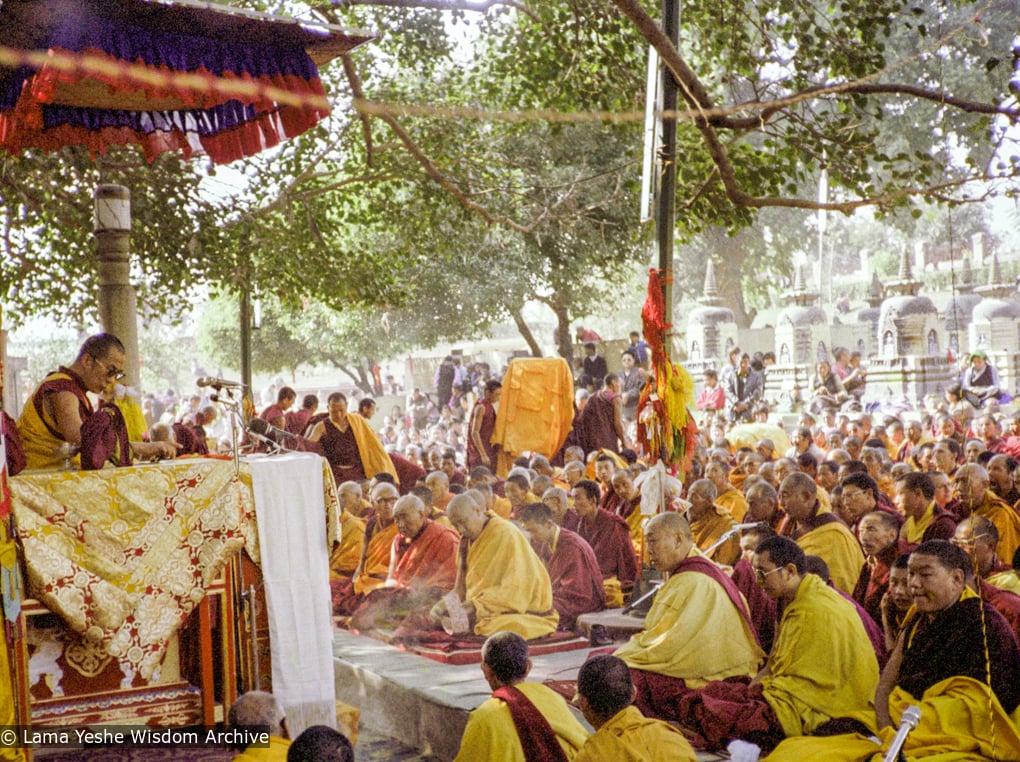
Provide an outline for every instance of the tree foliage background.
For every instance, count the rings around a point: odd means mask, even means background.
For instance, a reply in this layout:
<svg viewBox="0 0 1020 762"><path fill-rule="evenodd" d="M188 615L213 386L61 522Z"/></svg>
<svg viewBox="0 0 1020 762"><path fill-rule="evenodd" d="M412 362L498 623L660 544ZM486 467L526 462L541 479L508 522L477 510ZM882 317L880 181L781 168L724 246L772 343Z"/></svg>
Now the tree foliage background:
<svg viewBox="0 0 1020 762"><path fill-rule="evenodd" d="M182 299L212 286L228 294L253 287L297 344L277 345L272 363L293 370L297 354L332 365L361 380L374 357L443 340L484 335L497 322L513 320L534 351L541 351L521 308L532 300L547 305L559 329L559 351L569 356L569 325L610 305L639 313L639 299L619 305L619 288L650 255L651 231L637 223L646 58L650 42L680 82L676 237L679 296L698 294L706 259L714 258L723 295L742 319L775 293L767 287L790 277L792 259L811 254L811 215L824 208L843 256L856 244L849 213L868 206L896 235L936 237L924 205L957 205L1017 190L1017 93L1016 0L683 0L680 45L674 48L657 30L658 4L636 0L315 0L286 6L307 18L380 32L380 38L322 72L337 109L322 125L276 150L220 171L167 154L149 166L129 149L92 161L80 150L0 158L4 257L0 261L0 289L9 315L51 314L72 325L94 320L96 281L91 229L91 190L97 182L127 184L133 195L136 278L147 315L178 315ZM960 241L982 225L979 216L960 226ZM204 342L220 353L229 336ZM830 193L816 196L823 169ZM234 2L265 11L269 3Z"/></svg>

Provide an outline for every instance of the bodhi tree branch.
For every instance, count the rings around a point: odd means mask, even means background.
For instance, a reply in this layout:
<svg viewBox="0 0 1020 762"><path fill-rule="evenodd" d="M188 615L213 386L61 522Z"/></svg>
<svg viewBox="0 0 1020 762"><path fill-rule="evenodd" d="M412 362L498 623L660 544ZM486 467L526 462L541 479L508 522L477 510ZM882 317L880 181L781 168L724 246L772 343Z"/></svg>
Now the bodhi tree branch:
<svg viewBox="0 0 1020 762"><path fill-rule="evenodd" d="M754 101L742 103L735 109L719 109L713 102L706 88L653 18L644 9L638 0L612 0L622 13L634 23L640 34L655 48L664 64L672 73L690 110L694 125L700 132L709 155L719 172L719 178L728 197L735 205L749 207L782 207L837 211L847 213L864 206L889 204L908 196L937 195L938 191L949 187L945 183L927 188L902 188L881 195L844 202L825 203L810 199L750 195L741 188L727 149L717 134L717 129L744 131L762 128L769 121L795 104L828 95L851 94L899 94L944 104L965 112L1007 116L1013 123L1020 121L1020 109L1014 106L982 103L952 96L940 91L915 85L872 82L881 72L868 78L850 82L809 88L788 97L765 102ZM733 111L756 109L757 115L746 117L729 116ZM933 48L959 32L959 28L938 41Z"/></svg>

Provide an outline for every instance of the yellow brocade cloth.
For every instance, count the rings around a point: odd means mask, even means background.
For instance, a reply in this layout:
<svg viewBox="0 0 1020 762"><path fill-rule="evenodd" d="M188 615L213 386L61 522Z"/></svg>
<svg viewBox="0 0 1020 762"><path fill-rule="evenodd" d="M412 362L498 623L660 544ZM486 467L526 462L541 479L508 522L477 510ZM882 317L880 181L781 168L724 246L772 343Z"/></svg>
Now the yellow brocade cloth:
<svg viewBox="0 0 1020 762"><path fill-rule="evenodd" d="M645 627L614 653L632 668L684 679L688 688L700 688L710 681L756 674L764 656L747 621L739 612L721 585L700 571L685 571L671 576L659 590L645 620ZM695 547L688 556L702 555Z"/></svg>
<svg viewBox="0 0 1020 762"><path fill-rule="evenodd" d="M512 360L502 382L502 392L491 442L501 446L496 473L501 478L506 476L514 458L525 452L537 452L552 457L559 451L572 427L574 412L574 392L573 381L569 366L564 358L517 358Z"/></svg>
<svg viewBox="0 0 1020 762"><path fill-rule="evenodd" d="M13 508L23 545L28 592L61 617L83 639L83 646L116 658L126 674L139 673L148 680L161 660L168 641L219 574L225 563L245 545L246 532L255 535L252 491L235 478L232 464L217 460L192 459L168 463L86 472L67 471L23 474L10 480Z"/></svg>
<svg viewBox="0 0 1020 762"><path fill-rule="evenodd" d="M829 522L797 538L797 544L809 555L815 555L823 559L829 567L830 577L836 587L849 594L853 592L862 567L865 562L865 557L857 540L847 527L841 522Z"/></svg>
<svg viewBox="0 0 1020 762"><path fill-rule="evenodd" d="M805 760L823 760L827 762L865 762L882 759L896 733L903 711L910 705L917 705L922 711L918 725L907 737L902 753L909 762L922 759L926 762L971 762L975 760L1020 760L1020 736L1016 713L1011 717L1007 715L989 687L969 677L953 676L929 688L919 700L899 687L894 688L889 699L890 714L894 725L877 732L882 746L859 734L824 737L804 737L785 740L766 758L767 762L801 762Z"/></svg>
<svg viewBox="0 0 1020 762"><path fill-rule="evenodd" d="M390 474L399 486L399 479L390 457L379 438L365 419L356 413L346 416L355 438L364 471L367 478L371 479L378 473L384 472Z"/></svg>
<svg viewBox="0 0 1020 762"><path fill-rule="evenodd" d="M509 708L505 702L496 698L490 698L470 713L455 762L533 762L526 759ZM573 760L589 736L587 730L582 726L561 696L543 684L523 682L515 685L538 710L549 723L568 760Z"/></svg>
<svg viewBox="0 0 1020 762"><path fill-rule="evenodd" d="M742 493L735 489L720 494L715 501L717 505L727 510L735 522L739 523L743 518L748 508L748 504Z"/></svg>
<svg viewBox="0 0 1020 762"><path fill-rule="evenodd" d="M466 600L474 605L476 618L474 634L486 636L504 630L515 632L528 641L555 632L560 617L553 607L551 582L547 570L523 533L508 521L492 515L480 534L468 547L466 561Z"/></svg>
<svg viewBox="0 0 1020 762"><path fill-rule="evenodd" d="M628 706L609 720L592 735L577 756L574 762L697 762L697 757L690 744L680 731L665 722L647 718L634 706Z"/></svg>
<svg viewBox="0 0 1020 762"><path fill-rule="evenodd" d="M398 533L395 521L391 521L389 525L376 531L369 540L361 573L354 581L354 590L356 594L363 595L384 586L389 570L391 546Z"/></svg>
<svg viewBox="0 0 1020 762"><path fill-rule="evenodd" d="M797 736L809 733L821 724L835 717L855 717L863 721L874 717L874 697L879 675L875 653L855 607L816 575L805 574L793 600L785 610L779 623L777 637L768 662L769 674L762 678L763 696L775 712L786 736Z"/></svg>

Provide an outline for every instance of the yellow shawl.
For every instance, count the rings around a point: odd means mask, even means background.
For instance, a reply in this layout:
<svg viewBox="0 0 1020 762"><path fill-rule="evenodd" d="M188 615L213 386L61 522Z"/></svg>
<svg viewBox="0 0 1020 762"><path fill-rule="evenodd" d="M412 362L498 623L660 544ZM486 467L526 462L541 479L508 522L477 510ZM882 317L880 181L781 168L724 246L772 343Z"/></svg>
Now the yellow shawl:
<svg viewBox="0 0 1020 762"><path fill-rule="evenodd" d="M465 574L466 600L474 605L476 615L475 634L487 636L503 630L514 631L528 641L555 632L559 617L553 608L551 582L545 567L522 532L509 522L493 515L481 533L468 547Z"/></svg>
<svg viewBox="0 0 1020 762"><path fill-rule="evenodd" d="M377 473L384 472L393 476L399 486L399 480L391 459L375 432L371 428L368 422L360 414L350 413L347 417L354 435L366 477L370 479Z"/></svg>

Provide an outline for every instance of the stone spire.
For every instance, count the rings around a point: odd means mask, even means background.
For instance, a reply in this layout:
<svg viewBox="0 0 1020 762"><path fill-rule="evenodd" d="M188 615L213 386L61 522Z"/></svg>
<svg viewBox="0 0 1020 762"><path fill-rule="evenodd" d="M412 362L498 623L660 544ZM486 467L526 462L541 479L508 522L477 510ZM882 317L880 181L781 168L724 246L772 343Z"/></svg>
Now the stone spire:
<svg viewBox="0 0 1020 762"><path fill-rule="evenodd" d="M898 279L886 285L886 291L887 295L903 295L916 296L922 286L922 282L913 278L909 254L905 245L901 249Z"/></svg>
<svg viewBox="0 0 1020 762"><path fill-rule="evenodd" d="M884 298L883 287L878 275L877 270L873 271L872 279L867 292L865 300L871 308L876 308L880 306Z"/></svg>
<svg viewBox="0 0 1020 762"><path fill-rule="evenodd" d="M807 264L800 266L794 266L794 281L792 290L782 295L792 300L796 304L802 306L810 306L816 304L820 294L815 291L809 291L806 285L806 277L805 272Z"/></svg>
<svg viewBox="0 0 1020 762"><path fill-rule="evenodd" d="M988 285L976 288L976 292L986 298L997 299L1006 299L1016 291L1014 284L1003 282L1001 268L997 253L993 253L989 268Z"/></svg>
<svg viewBox="0 0 1020 762"><path fill-rule="evenodd" d="M705 280L704 284L703 293L699 301L702 304L710 306L722 303L716 283L713 260L709 259L706 266Z"/></svg>
<svg viewBox="0 0 1020 762"><path fill-rule="evenodd" d="M976 287L973 276L973 270L969 258L964 258L962 262L959 279L956 285L956 291L960 293L968 293L973 291Z"/></svg>

